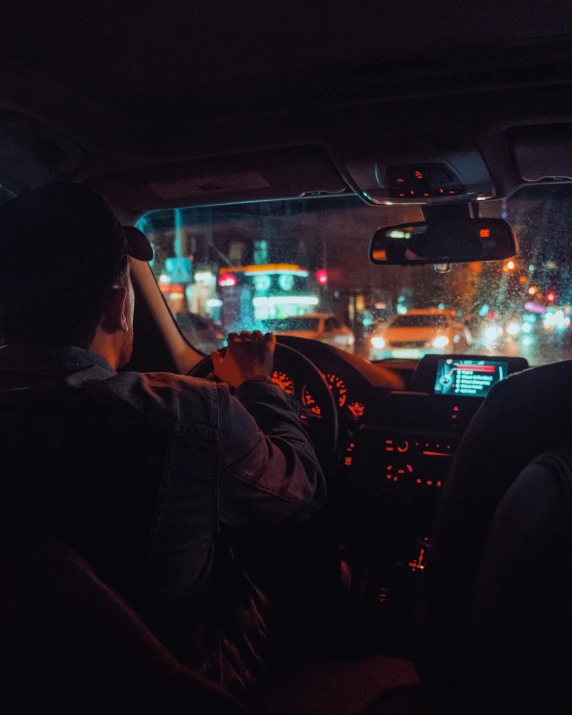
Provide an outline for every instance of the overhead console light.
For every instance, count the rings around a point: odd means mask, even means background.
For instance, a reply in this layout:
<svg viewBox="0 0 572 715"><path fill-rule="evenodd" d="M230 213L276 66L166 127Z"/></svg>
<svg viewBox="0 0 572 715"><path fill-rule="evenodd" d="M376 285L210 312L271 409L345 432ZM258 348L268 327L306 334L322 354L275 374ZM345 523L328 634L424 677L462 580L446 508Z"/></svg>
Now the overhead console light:
<svg viewBox="0 0 572 715"><path fill-rule="evenodd" d="M495 197L495 188L483 158L471 137L460 135L426 134L408 136L400 135L386 137L381 146L378 139L376 149L364 150L364 143L355 151L347 150L345 162L346 168L365 198L371 203L379 205L408 204L441 204L489 199Z"/></svg>
<svg viewBox="0 0 572 715"><path fill-rule="evenodd" d="M389 195L393 198L424 198L439 198L463 195L467 193L466 187L462 184L456 173L450 168L441 163L416 163L397 166L389 166L386 171L386 182Z"/></svg>

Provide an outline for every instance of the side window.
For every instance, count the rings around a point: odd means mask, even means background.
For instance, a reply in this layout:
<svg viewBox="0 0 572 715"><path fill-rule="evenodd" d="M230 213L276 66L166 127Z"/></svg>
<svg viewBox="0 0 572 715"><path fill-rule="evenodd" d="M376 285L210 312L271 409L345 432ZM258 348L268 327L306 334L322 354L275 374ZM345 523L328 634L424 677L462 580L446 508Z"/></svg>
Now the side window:
<svg viewBox="0 0 572 715"><path fill-rule="evenodd" d="M339 323L336 318L330 317L325 320L325 324L324 331L327 332L332 332L338 329Z"/></svg>

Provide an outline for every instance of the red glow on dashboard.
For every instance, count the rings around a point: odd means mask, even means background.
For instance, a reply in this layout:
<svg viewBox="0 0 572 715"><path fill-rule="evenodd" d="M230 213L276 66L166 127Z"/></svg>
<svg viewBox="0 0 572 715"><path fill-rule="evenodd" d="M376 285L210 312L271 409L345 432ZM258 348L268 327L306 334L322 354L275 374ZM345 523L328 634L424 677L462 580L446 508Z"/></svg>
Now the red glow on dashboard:
<svg viewBox="0 0 572 715"><path fill-rule="evenodd" d="M348 404L348 410L354 419L360 419L364 414L365 410L365 406L360 401L356 401Z"/></svg>
<svg viewBox="0 0 572 715"><path fill-rule="evenodd" d="M327 373L323 375L329 387L332 391L336 402L340 408L346 404L347 396L347 389L343 380L333 373Z"/></svg>
<svg viewBox="0 0 572 715"><path fill-rule="evenodd" d="M290 395L294 395L294 384L292 379L287 373L280 371L274 370L271 377L272 381L280 387L285 392Z"/></svg>
<svg viewBox="0 0 572 715"><path fill-rule="evenodd" d="M423 570L425 566L424 567L424 563L425 549L421 548L417 559L415 559L408 564L410 568L414 571L419 570Z"/></svg>
<svg viewBox="0 0 572 715"><path fill-rule="evenodd" d="M309 392L305 386L302 392L302 402L303 406L307 408L311 412L316 415L321 416L321 409L315 400Z"/></svg>

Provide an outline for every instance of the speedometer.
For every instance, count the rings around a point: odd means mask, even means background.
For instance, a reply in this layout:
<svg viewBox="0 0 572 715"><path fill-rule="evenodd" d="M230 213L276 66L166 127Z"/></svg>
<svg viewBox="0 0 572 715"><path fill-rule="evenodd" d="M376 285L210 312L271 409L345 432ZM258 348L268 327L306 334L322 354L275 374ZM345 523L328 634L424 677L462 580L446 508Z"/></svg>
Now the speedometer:
<svg viewBox="0 0 572 715"><path fill-rule="evenodd" d="M293 396L294 392L294 383L291 377L286 373L282 371L274 370L271 377L272 381L276 384L288 394Z"/></svg>
<svg viewBox="0 0 572 715"><path fill-rule="evenodd" d="M332 391L337 405L341 408L346 404L347 398L347 389L343 380L333 373L326 373L324 377L328 385Z"/></svg>

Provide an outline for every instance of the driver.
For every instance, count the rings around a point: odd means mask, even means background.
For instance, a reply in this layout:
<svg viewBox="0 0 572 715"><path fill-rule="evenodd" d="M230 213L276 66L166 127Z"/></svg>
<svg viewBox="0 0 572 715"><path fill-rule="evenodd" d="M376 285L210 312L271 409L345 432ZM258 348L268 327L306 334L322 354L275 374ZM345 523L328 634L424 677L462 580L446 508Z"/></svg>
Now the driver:
<svg viewBox="0 0 572 715"><path fill-rule="evenodd" d="M1 515L54 533L84 557L98 575L126 600L181 661L247 702L256 688L281 661L286 650L266 600L237 566L220 532L220 527L280 527L308 520L325 502L325 483L317 458L290 399L271 380L275 336L245 332L230 335L226 356L215 355L215 374L238 387L234 398L225 384L165 373L119 372L132 356L134 295L128 257L149 262L154 257L149 242L136 228L123 227L101 196L81 185L58 182L22 194L0 206L0 373Z"/></svg>

